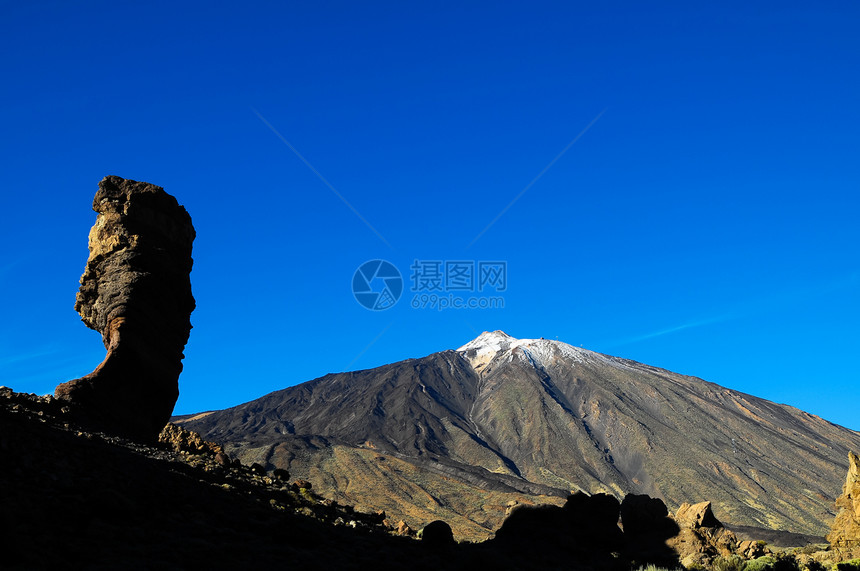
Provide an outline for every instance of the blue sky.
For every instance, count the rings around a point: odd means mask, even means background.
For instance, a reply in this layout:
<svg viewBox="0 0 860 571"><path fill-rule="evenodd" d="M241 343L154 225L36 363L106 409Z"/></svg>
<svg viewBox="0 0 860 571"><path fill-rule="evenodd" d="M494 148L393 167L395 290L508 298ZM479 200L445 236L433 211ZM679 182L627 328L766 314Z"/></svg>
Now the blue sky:
<svg viewBox="0 0 860 571"><path fill-rule="evenodd" d="M159 184L187 207L197 230L192 281L197 302L176 413L228 407L329 372L359 369L457 347L486 330L501 329L516 337L546 337L659 366L810 411L845 426L860 430L853 401L858 374L860 155L859 5L855 2L594 3L576 2L259 2L227 3L43 2L0 2L0 87L2 212L0 274L5 315L0 330L0 382L23 392L49 393L57 383L89 373L105 355L100 336L83 325L72 308L95 214L89 208L99 180L108 173ZM444 297L501 297L504 307L492 309L415 309L411 269L415 261L506 262L505 291L443 291ZM352 295L353 274L364 262L386 259L402 273L404 290L394 306L379 312L363 308Z"/></svg>

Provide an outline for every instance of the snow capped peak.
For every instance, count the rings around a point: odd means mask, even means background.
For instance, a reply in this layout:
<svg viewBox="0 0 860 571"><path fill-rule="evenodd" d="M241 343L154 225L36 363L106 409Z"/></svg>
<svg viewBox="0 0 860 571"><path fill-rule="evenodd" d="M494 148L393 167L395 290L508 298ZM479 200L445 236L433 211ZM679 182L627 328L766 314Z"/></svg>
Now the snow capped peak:
<svg viewBox="0 0 860 571"><path fill-rule="evenodd" d="M465 353L465 357L476 371L483 368L496 357L496 355L510 347L513 342L519 341L500 330L489 332L486 331L476 338L456 350Z"/></svg>
<svg viewBox="0 0 860 571"><path fill-rule="evenodd" d="M487 347L493 347L498 351L504 346L508 346L512 342L518 340L500 330L490 332L486 331L473 340L462 346L456 351L467 351L473 349L479 349Z"/></svg>
<svg viewBox="0 0 860 571"><path fill-rule="evenodd" d="M565 363L572 367L575 363L600 362L621 368L629 368L622 361L556 340L538 339L517 339L499 330L486 332L456 350L462 353L476 371L481 371L498 358L510 361L517 359L525 360L537 369L545 369L550 366Z"/></svg>

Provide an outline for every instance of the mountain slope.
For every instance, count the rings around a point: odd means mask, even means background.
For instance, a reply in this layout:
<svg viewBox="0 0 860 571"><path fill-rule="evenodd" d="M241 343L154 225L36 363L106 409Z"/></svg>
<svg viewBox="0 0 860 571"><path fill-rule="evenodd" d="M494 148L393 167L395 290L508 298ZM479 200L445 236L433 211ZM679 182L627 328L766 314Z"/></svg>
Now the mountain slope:
<svg viewBox="0 0 860 571"><path fill-rule="evenodd" d="M497 527L504 514L502 501L537 501L536 495L562 496L567 490L606 491L619 496L632 491L662 497L672 510L685 501L713 500L717 517L725 522L823 535L833 516L833 499L840 488L847 451L860 449L860 434L788 406L780 405L691 377L543 339L520 340L492 331L457 349L359 372L334 374L268 395L238 407L185 419L188 427L224 444L246 461L261 461L322 482L324 492L359 505L374 505L424 524L432 516L446 518L466 536L475 538ZM485 502L487 492L500 494Z"/></svg>

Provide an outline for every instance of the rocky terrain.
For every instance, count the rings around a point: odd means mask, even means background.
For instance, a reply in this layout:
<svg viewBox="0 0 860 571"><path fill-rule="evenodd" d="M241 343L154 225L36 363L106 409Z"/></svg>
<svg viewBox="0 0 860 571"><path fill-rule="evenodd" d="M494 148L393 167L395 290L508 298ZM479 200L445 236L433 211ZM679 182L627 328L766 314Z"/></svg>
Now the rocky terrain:
<svg viewBox="0 0 860 571"><path fill-rule="evenodd" d="M502 523L507 502L562 504L569 491L605 492L620 498L631 492L662 498L672 511L685 502L711 501L715 515L727 525L793 532L822 538L836 514L833 502L844 479L847 451L860 448L860 434L801 411L728 389L699 379L543 339L519 340L491 331L460 348L364 371L331 374L230 409L176 419L185 426L221 443L242 460L285 469L314 481L321 492L345 503L382 509L416 527L434 519L446 519L460 539L484 540Z"/></svg>
<svg viewBox="0 0 860 571"><path fill-rule="evenodd" d="M410 565L412 558L427 557L427 570L441 563L412 539L391 536L398 532L384 524L384 514L364 514L315 495L307 482L291 481L285 472L267 473L261 468L244 466L228 458L219 447L181 429L167 426L157 444L149 445L87 427L87 416L58 398L18 394L5 387L0 388L0 506L2 569L154 569L247 568L252 565L282 566L285 561L311 569L339 567L353 569ZM379 565L383 553L391 564Z"/></svg>
<svg viewBox="0 0 860 571"><path fill-rule="evenodd" d="M518 505L495 540L479 544L456 544L449 526L439 520L419 531L420 542L404 523L392 524L383 512L363 513L315 494L311 482L291 479L287 472L243 465L227 456L221 447L177 426L166 425L157 444L149 445L86 427L87 415L60 399L15 393L0 386L0 506L2 569L243 569L260 566L314 569L471 569L488 564L500 569L627 569L635 561L670 564L678 559L664 543L673 528L661 501L656 511L642 508L641 497L628 498L622 503L610 496L571 496L563 507ZM655 517L664 524L658 537L647 535ZM627 522L624 535L618 527L619 514ZM641 532L633 533L634 521L640 521Z"/></svg>
<svg viewBox="0 0 860 571"><path fill-rule="evenodd" d="M56 396L78 404L95 419L113 430L138 439L153 440L170 417L179 394L178 379L182 369L183 352L191 327L189 317L195 306L190 281L192 243L196 235L190 217L174 197L152 184L108 176L101 181L93 202L93 210L99 213L89 235L89 255L75 306L87 326L101 333L107 354L103 362L88 376L60 384L56 389Z"/></svg>
<svg viewBox="0 0 860 571"><path fill-rule="evenodd" d="M562 505L512 505L494 539L477 544L457 542L449 525L438 519L418 532L380 512L364 512L316 494L313 482L293 478L283 470L268 471L260 465L245 466L225 453L222 447L171 423L163 429L156 444L145 444L87 427L88 415L65 401L48 396L24 395L0 386L0 527L2 569L230 569L255 567L321 569L470 569L486 566L501 569L629 570L651 564L671 568L743 569L747 561L757 569L804 569L819 571L851 556L840 536L858 536L852 508L840 500L846 510L833 526L833 546L827 549L773 550L762 541L745 540L719 523L708 502L681 505L673 515L661 499L628 493L621 501L610 495L577 493L566 498ZM856 456L848 478L855 483ZM856 570L845 562L839 569Z"/></svg>

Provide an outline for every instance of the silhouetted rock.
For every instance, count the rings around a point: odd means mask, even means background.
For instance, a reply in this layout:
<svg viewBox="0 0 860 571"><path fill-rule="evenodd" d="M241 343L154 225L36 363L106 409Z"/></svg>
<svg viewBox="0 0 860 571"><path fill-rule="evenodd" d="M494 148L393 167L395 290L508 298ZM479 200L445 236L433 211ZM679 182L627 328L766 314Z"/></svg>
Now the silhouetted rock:
<svg viewBox="0 0 860 571"><path fill-rule="evenodd" d="M667 540L678 535L679 527L670 516L663 500L645 495L627 494L621 503L621 520L624 533L625 551L630 559L637 564L653 564L669 568L677 566L679 562L676 552L666 544Z"/></svg>
<svg viewBox="0 0 860 571"><path fill-rule="evenodd" d="M623 537L618 525L619 503L616 498L603 494L589 495L579 492L570 496L563 507L548 505L533 506L521 504L514 506L493 539L489 544L500 547L505 553L516 555L530 553L528 568L572 568L605 569L612 568L619 563L618 556L623 544Z"/></svg>
<svg viewBox="0 0 860 571"><path fill-rule="evenodd" d="M89 256L75 306L87 326L101 333L107 352L105 360L89 375L59 385L55 391L56 396L67 400L112 431L138 439L154 441L169 419L178 396L178 378L182 370L183 351L191 328L189 317L195 306L190 283L192 245L195 235L190 216L175 198L156 185L109 176L101 181L92 205L98 216L89 236Z"/></svg>
<svg viewBox="0 0 860 571"><path fill-rule="evenodd" d="M836 501L836 507L841 510L837 515L834 521L830 533L826 536L833 550L839 552L843 558L849 558L860 557L860 457L853 452L849 452L848 456L849 462L848 472L842 489L842 493Z"/></svg>
<svg viewBox="0 0 860 571"><path fill-rule="evenodd" d="M426 525L418 534L423 543L430 546L448 546L455 545L452 528L445 521L437 520Z"/></svg>
<svg viewBox="0 0 860 571"><path fill-rule="evenodd" d="M553 541L558 537L569 537L572 520L571 514L559 506L547 505L533 505L519 504L512 507L508 516L494 536L497 542L505 543L538 542L544 543Z"/></svg>
<svg viewBox="0 0 860 571"><path fill-rule="evenodd" d="M568 497L563 509L570 517L574 535L597 551L604 553L620 550L623 544L623 534L618 526L620 510L620 502L613 496L602 493L588 495L582 492L578 492Z"/></svg>

